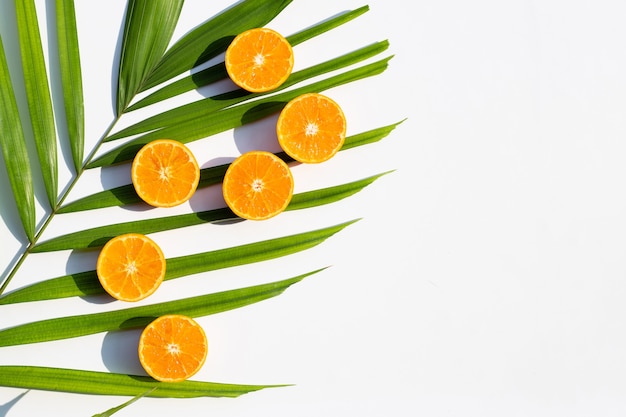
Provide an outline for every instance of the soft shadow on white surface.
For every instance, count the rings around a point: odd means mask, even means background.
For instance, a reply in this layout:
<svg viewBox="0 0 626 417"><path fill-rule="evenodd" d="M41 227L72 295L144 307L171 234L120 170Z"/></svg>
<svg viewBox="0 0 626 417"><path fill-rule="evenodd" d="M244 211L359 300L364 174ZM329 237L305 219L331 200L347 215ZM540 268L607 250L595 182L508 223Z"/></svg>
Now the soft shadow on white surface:
<svg viewBox="0 0 626 417"><path fill-rule="evenodd" d="M273 115L251 123L246 124L238 128L234 129L234 140L238 150L242 154L250 151L261 150L271 152L276 152L280 150L276 135L276 129L277 115Z"/></svg>
<svg viewBox="0 0 626 417"><path fill-rule="evenodd" d="M15 397L15 398L4 404L0 405L0 417L5 417L9 416L9 412L27 393L28 395L29 390L27 390Z"/></svg>
<svg viewBox="0 0 626 417"><path fill-rule="evenodd" d="M146 374L142 367L137 354L137 348L139 340L141 334L141 330L125 330L123 331L108 332L105 336L102 345L101 355L103 363L110 372L116 373L136 375L144 375Z"/></svg>

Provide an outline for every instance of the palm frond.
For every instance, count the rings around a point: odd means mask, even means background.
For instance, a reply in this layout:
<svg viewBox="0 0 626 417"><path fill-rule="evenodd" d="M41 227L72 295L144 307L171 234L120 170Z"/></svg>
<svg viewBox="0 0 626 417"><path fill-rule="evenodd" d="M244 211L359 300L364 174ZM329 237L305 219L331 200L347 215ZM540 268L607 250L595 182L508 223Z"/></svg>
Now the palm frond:
<svg viewBox="0 0 626 417"><path fill-rule="evenodd" d="M141 202L130 184L91 195L62 207L70 192L87 169L129 162L140 147L155 138L166 137L188 143L256 121L280 111L292 99L307 92L319 92L383 73L392 56L365 63L388 49L389 41L377 42L294 73L280 89L268 94L253 94L237 90L182 105L141 120L113 134L115 125L126 113L226 78L223 61L200 70L202 65L221 54L233 38L244 30L266 25L282 12L293 0L242 0L203 22L171 44L185 0L128 0L120 51L114 121L91 150L84 149L85 124L81 67L76 20L73 0L55 0L58 58L69 141L75 174L59 196L57 138L55 121L34 0L16 1L16 16L26 96L39 163L50 208L40 227L36 229L33 181L25 135L2 44L0 40L0 142L15 200L24 230L30 242L0 289L1 295L29 253L49 251L96 249L113 236L130 231L149 234L235 218L227 208L140 221L111 224L63 235L45 242L38 242L46 228L58 214ZM324 268L288 279L154 304L99 313L67 316L27 323L0 330L0 346L11 346L71 338L103 332L137 328L164 314L184 314L194 318L247 306L279 295L292 285ZM268 385L239 385L189 381L179 384L161 384L147 377L66 369L25 366L0 366L0 386L94 394L125 395L135 397L121 407L143 396L163 397L236 396L272 386ZM231 247L167 259L166 280L283 257L315 247L356 221L352 220L332 226ZM45 279L0 296L0 304L24 303L78 296L93 296L105 294L94 271L83 271L51 279ZM355 181L294 195L288 210L311 208L335 202L357 193L384 174L377 174ZM289 42L296 45L344 24L368 11L368 5L338 15L290 35ZM343 150L376 142L387 136L399 123L347 137ZM201 187L221 183L227 164L202 169ZM138 136L96 159L102 143ZM153 88L157 91L136 102L138 94ZM189 75L172 81L189 70ZM280 157L291 161L283 152ZM202 117L207 123L196 123Z"/></svg>

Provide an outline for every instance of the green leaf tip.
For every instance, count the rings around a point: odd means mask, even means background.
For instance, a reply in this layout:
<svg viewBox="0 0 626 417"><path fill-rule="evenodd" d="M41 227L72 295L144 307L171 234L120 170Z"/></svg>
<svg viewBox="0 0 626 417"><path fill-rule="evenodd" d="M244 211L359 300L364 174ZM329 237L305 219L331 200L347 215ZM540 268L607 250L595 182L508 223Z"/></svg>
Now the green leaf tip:
<svg viewBox="0 0 626 417"><path fill-rule="evenodd" d="M109 417L136 402L140 399L148 395L158 388L154 387L138 395L118 406L109 409L104 412L93 415L92 417Z"/></svg>

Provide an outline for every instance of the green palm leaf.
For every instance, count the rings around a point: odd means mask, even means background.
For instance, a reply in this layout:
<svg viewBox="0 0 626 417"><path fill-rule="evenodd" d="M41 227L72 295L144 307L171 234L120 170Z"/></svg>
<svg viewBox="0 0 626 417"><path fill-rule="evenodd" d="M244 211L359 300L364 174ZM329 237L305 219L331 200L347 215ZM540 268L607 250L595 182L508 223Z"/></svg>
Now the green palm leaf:
<svg viewBox="0 0 626 417"><path fill-rule="evenodd" d="M277 16L293 0L244 0L214 17L205 23L199 26L175 43L166 53L144 84L143 91L151 88L203 63L224 51L234 36L248 29L265 25Z"/></svg>
<svg viewBox="0 0 626 417"><path fill-rule="evenodd" d="M206 223L215 223L239 218L227 207L206 211L114 224L84 230L60 236L38 244L31 250L35 253L61 250L97 248L101 246L113 237L129 232L148 234ZM348 197L356 193L385 174L380 174L356 181L340 185L301 193L294 194L286 210L287 211L310 208L332 203Z"/></svg>
<svg viewBox="0 0 626 417"><path fill-rule="evenodd" d="M55 125L46 69L34 0L16 0L15 4L21 56L25 87L32 129L36 145L47 197L51 208L55 208L57 203L58 183L57 148Z"/></svg>
<svg viewBox="0 0 626 417"><path fill-rule="evenodd" d="M0 41L0 140L19 214L30 242L0 288L0 295L29 253L42 251L97 248L113 236L130 231L150 233L235 218L227 208L163 218L107 225L62 236L42 243L37 243L56 214L139 202L131 184L97 193L58 209L86 169L128 162L142 145L158 137L168 137L186 143L250 123L277 112L291 99L308 92L319 92L382 73L387 68L390 57L356 67L360 63L387 50L388 41L379 42L294 73L281 88L270 95L252 94L238 90L171 109L110 135L115 125L126 112L154 103L226 77L223 62L173 82L133 105L137 94L171 80L222 53L234 36L249 28L264 26L289 5L292 0L242 0L193 29L168 48L185 0L128 0L117 79L115 120L87 156L83 158L84 122L81 68L73 0L56 0L56 26L60 69L68 134L76 174L59 197L57 189L57 155L54 116L33 0L19 0L16 5L20 49L31 122L51 210L38 231L35 226L34 192L22 127L2 45ZM103 332L143 327L156 317L166 314L181 314L197 317L235 309L280 295L289 287L322 269L289 279L161 303L98 313L46 319L0 330L0 346L11 346L70 338ZM235 396L271 386L263 385L241 385L188 381L178 384L163 384L146 377L65 369L22 366L0 366L0 385L14 387L84 393L135 396L130 401L105 413L109 415L144 395L156 397ZM166 280L287 256L316 246L357 220L324 228L227 248L168 259ZM104 294L94 271L85 271L52 279L44 279L0 297L0 304L5 304ZM310 208L334 202L358 192L384 174L379 174L357 181L294 195L288 210ZM341 25L366 12L370 8L365 7L343 13L292 35L288 38L294 46ZM349 137L343 150L378 141L389 134L398 123ZM201 186L205 187L222 181L227 164L201 170ZM102 143L133 135L140 135L99 158L94 158ZM197 123L198 118L208 116L207 123ZM316 78L311 84L296 87Z"/></svg>
<svg viewBox="0 0 626 417"><path fill-rule="evenodd" d="M87 196L61 207L57 213L65 213L138 203L143 202L136 193L132 184L128 184ZM361 146L377 142L388 136L401 122L346 137L344 144L341 150L346 150L357 146ZM198 187L201 188L220 183L229 164L216 166L202 169ZM283 151L276 154L287 162L294 162Z"/></svg>
<svg viewBox="0 0 626 417"><path fill-rule="evenodd" d="M237 397L244 394L268 388L280 387L285 385L248 385L228 384L187 380L176 384L159 382L147 376L141 376L70 369L29 366L0 366L0 385L7 387L100 395L137 396L145 395L149 397L172 398L219 397Z"/></svg>
<svg viewBox="0 0 626 417"><path fill-rule="evenodd" d="M195 101L150 117L123 129L105 138L106 142L163 128L176 126L183 122L192 120L205 119L215 116L217 111L262 96L267 96L271 93L261 93L253 94L241 89L237 89L231 92ZM286 89L303 81L345 68L379 54L385 51L389 45L388 41L381 41L328 61L321 63L300 71L293 73L284 84L271 92L272 95L279 91ZM221 79L226 75L224 66L220 64L217 70Z"/></svg>
<svg viewBox="0 0 626 417"><path fill-rule="evenodd" d="M183 0L129 0L124 29L118 79L117 100L116 106L118 115L122 114L136 94L142 89L146 79L162 57L171 39L183 5Z"/></svg>
<svg viewBox="0 0 626 417"><path fill-rule="evenodd" d="M197 72L167 85L142 99L129 107L127 111L133 111L198 88L212 83L225 78L227 75L223 62ZM290 44L294 46L328 31L350 21L370 10L368 6L364 6L354 10L344 12L333 17L287 37Z"/></svg>
<svg viewBox="0 0 626 417"><path fill-rule="evenodd" d="M194 274L259 262L285 256L312 248L356 221L356 220L321 229L263 241L256 242L239 246L172 258L166 260L167 269L164 280L170 280ZM42 281L14 291L0 297L0 305L64 298L76 296L100 295L105 293L97 278L96 271L92 270L64 276Z"/></svg>
<svg viewBox="0 0 626 417"><path fill-rule="evenodd" d="M35 215L34 194L29 157L26 146L23 130L4 50L2 39L0 37L0 144L4 158L9 181L11 185L14 198L25 234L30 242L34 242L35 226Z"/></svg>
<svg viewBox="0 0 626 417"><path fill-rule="evenodd" d="M143 327L158 317L167 314L181 314L191 317L199 317L218 313L249 305L279 295L290 286L321 270L317 270L285 280L188 298L161 303L99 313L56 318L23 324L0 331L0 346L10 346L71 338L103 332Z"/></svg>
<svg viewBox="0 0 626 417"><path fill-rule="evenodd" d="M56 17L57 39L59 54L59 60L68 135L75 171L79 172L82 168L84 147L84 109L83 98L82 75L75 15L74 0L56 0Z"/></svg>
<svg viewBox="0 0 626 417"><path fill-rule="evenodd" d="M388 66L389 57L381 60L299 88L268 97L215 112L213 117L200 124L194 119L180 121L177 125L164 128L132 140L95 160L86 167L93 168L129 162L143 145L157 138L165 137L187 143L200 139L256 121L280 111L290 100L302 94L313 92L318 92L382 73Z"/></svg>

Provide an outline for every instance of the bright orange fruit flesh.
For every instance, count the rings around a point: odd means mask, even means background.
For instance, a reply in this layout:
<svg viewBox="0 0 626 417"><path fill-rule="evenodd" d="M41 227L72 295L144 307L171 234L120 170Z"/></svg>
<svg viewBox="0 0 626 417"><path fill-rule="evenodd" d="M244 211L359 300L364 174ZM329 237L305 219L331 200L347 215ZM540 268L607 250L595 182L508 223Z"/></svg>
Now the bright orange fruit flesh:
<svg viewBox="0 0 626 417"><path fill-rule="evenodd" d="M246 31L236 36L227 49L225 56L225 63L227 72L232 81L240 87L251 92L266 92L275 89L284 83L292 72L294 64L293 50L287 39L273 30L265 28L254 28Z"/></svg>
<svg viewBox="0 0 626 417"><path fill-rule="evenodd" d="M157 207L172 207L183 203L190 199L196 190L200 179L200 172L198 164L192 152L183 144L177 141L168 139L159 139L146 144L136 155L131 166L131 178L135 189L140 198L150 205Z"/></svg>
<svg viewBox="0 0 626 417"><path fill-rule="evenodd" d="M305 163L318 163L326 161L334 156L341 148L345 141L347 125L345 116L340 106L333 100L323 95L315 93L310 93L299 96L288 103L281 112L277 121L276 130L279 143L281 147L286 153L297 161Z"/></svg>
<svg viewBox="0 0 626 417"><path fill-rule="evenodd" d="M141 365L150 376L159 381L166 382L179 382L187 379L197 373L205 362L208 350L208 344L206 334L200 325L192 319L183 315L172 314L159 317L146 326L141 335L138 347L138 354Z"/></svg>
<svg viewBox="0 0 626 417"><path fill-rule="evenodd" d="M141 234L131 233L118 236L108 241L102 249L97 260L96 272L99 280L105 291L118 300L127 301L138 301L145 298L155 292L163 280L166 269L166 260L160 247L151 239Z"/></svg>
<svg viewBox="0 0 626 417"><path fill-rule="evenodd" d="M294 182L291 170L283 160L271 153L263 151L251 151L242 155L232 162L226 172L223 183L223 195L227 204L237 216L251 220L262 220L270 218L284 211L293 196Z"/></svg>

